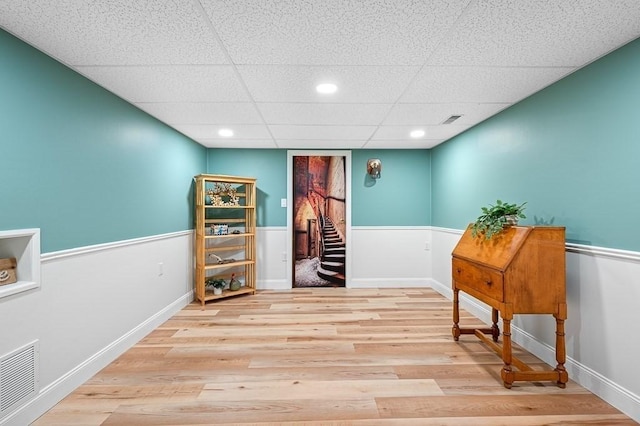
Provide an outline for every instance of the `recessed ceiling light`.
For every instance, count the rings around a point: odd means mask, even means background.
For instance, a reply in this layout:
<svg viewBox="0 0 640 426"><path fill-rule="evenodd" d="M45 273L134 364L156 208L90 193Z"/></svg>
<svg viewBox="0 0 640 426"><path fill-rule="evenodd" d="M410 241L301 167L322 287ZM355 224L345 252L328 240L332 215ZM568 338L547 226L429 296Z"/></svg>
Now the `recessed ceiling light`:
<svg viewBox="0 0 640 426"><path fill-rule="evenodd" d="M337 90L337 85L336 85L332 83L323 83L316 86L316 90L318 93L325 94L332 94L336 92Z"/></svg>
<svg viewBox="0 0 640 426"><path fill-rule="evenodd" d="M425 131L420 129L416 130L414 130L410 132L410 136L413 138L420 138L424 136L425 135Z"/></svg>
<svg viewBox="0 0 640 426"><path fill-rule="evenodd" d="M234 134L233 130L224 128L218 131L218 135L222 137L232 137Z"/></svg>

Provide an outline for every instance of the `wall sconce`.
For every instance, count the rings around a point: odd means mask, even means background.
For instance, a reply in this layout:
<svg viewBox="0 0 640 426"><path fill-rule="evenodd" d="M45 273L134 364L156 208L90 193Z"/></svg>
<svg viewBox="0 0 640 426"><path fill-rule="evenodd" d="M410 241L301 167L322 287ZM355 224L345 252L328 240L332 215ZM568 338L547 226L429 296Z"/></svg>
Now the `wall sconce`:
<svg viewBox="0 0 640 426"><path fill-rule="evenodd" d="M382 167L381 160L379 159L369 159L367 162L367 172L373 179L377 179L381 177L381 171Z"/></svg>

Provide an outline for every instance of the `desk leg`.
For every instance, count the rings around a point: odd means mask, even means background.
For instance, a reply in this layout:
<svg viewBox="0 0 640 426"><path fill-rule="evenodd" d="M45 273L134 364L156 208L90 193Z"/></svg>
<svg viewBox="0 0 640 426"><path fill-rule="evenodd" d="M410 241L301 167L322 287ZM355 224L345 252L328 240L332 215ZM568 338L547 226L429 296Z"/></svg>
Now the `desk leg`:
<svg viewBox="0 0 640 426"><path fill-rule="evenodd" d="M492 338L494 342L498 342L498 339L500 335L500 330L498 324L498 310L494 308L492 308L492 324L491 328Z"/></svg>
<svg viewBox="0 0 640 426"><path fill-rule="evenodd" d="M564 317L566 317L566 312L565 312L563 316L562 311L556 318L556 359L558 363L555 369L557 371L558 375L557 385L561 388L565 388L568 381L568 374L564 366L566 359L565 337L564 324ZM564 310L566 311L566 305L564 305Z"/></svg>
<svg viewBox="0 0 640 426"><path fill-rule="evenodd" d="M515 374L512 369L511 362L512 364L512 354L511 331L511 318L505 318L503 315L503 335L502 356L504 364L501 374L503 381L504 387L510 390L515 379Z"/></svg>
<svg viewBox="0 0 640 426"><path fill-rule="evenodd" d="M459 289L455 288L453 290L453 322L452 333L454 341L458 341L461 333L459 326Z"/></svg>

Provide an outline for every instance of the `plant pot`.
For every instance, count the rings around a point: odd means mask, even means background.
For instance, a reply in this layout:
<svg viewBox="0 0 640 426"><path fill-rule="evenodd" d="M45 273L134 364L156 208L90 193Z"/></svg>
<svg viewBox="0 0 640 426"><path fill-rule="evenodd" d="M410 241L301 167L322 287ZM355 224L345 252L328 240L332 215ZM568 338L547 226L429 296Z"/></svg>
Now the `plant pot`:
<svg viewBox="0 0 640 426"><path fill-rule="evenodd" d="M519 219L517 215L506 215L504 217L506 221L504 225L505 227L514 226L518 224L518 219Z"/></svg>
<svg viewBox="0 0 640 426"><path fill-rule="evenodd" d="M222 288L218 288L214 287L213 291L214 295L221 295L222 293Z"/></svg>

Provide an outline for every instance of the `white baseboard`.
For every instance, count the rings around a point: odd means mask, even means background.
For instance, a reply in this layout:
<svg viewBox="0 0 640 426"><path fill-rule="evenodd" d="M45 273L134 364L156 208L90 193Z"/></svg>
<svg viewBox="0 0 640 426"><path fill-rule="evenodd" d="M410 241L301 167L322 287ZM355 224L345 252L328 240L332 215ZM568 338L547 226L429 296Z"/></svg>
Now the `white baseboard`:
<svg viewBox="0 0 640 426"><path fill-rule="evenodd" d="M640 419L640 400L638 396L568 356L565 364L570 380L574 381L603 399L634 419ZM514 342L522 347L551 366L555 368L555 348L537 339L531 334L512 324L512 338ZM460 307L464 309L487 324L491 324L491 309L476 299L460 292ZM453 292L451 288L440 283L435 280L431 280L431 287L451 301L453 297Z"/></svg>
<svg viewBox="0 0 640 426"><path fill-rule="evenodd" d="M268 280L256 280L256 289L261 290L291 290L291 284L285 279L270 279Z"/></svg>
<svg viewBox="0 0 640 426"><path fill-rule="evenodd" d="M49 385L40 390L37 396L0 422L2 426L31 424L42 414L50 409L78 387L84 383L123 353L129 349L143 338L186 306L193 301L193 292L189 292L181 297L128 332Z"/></svg>

